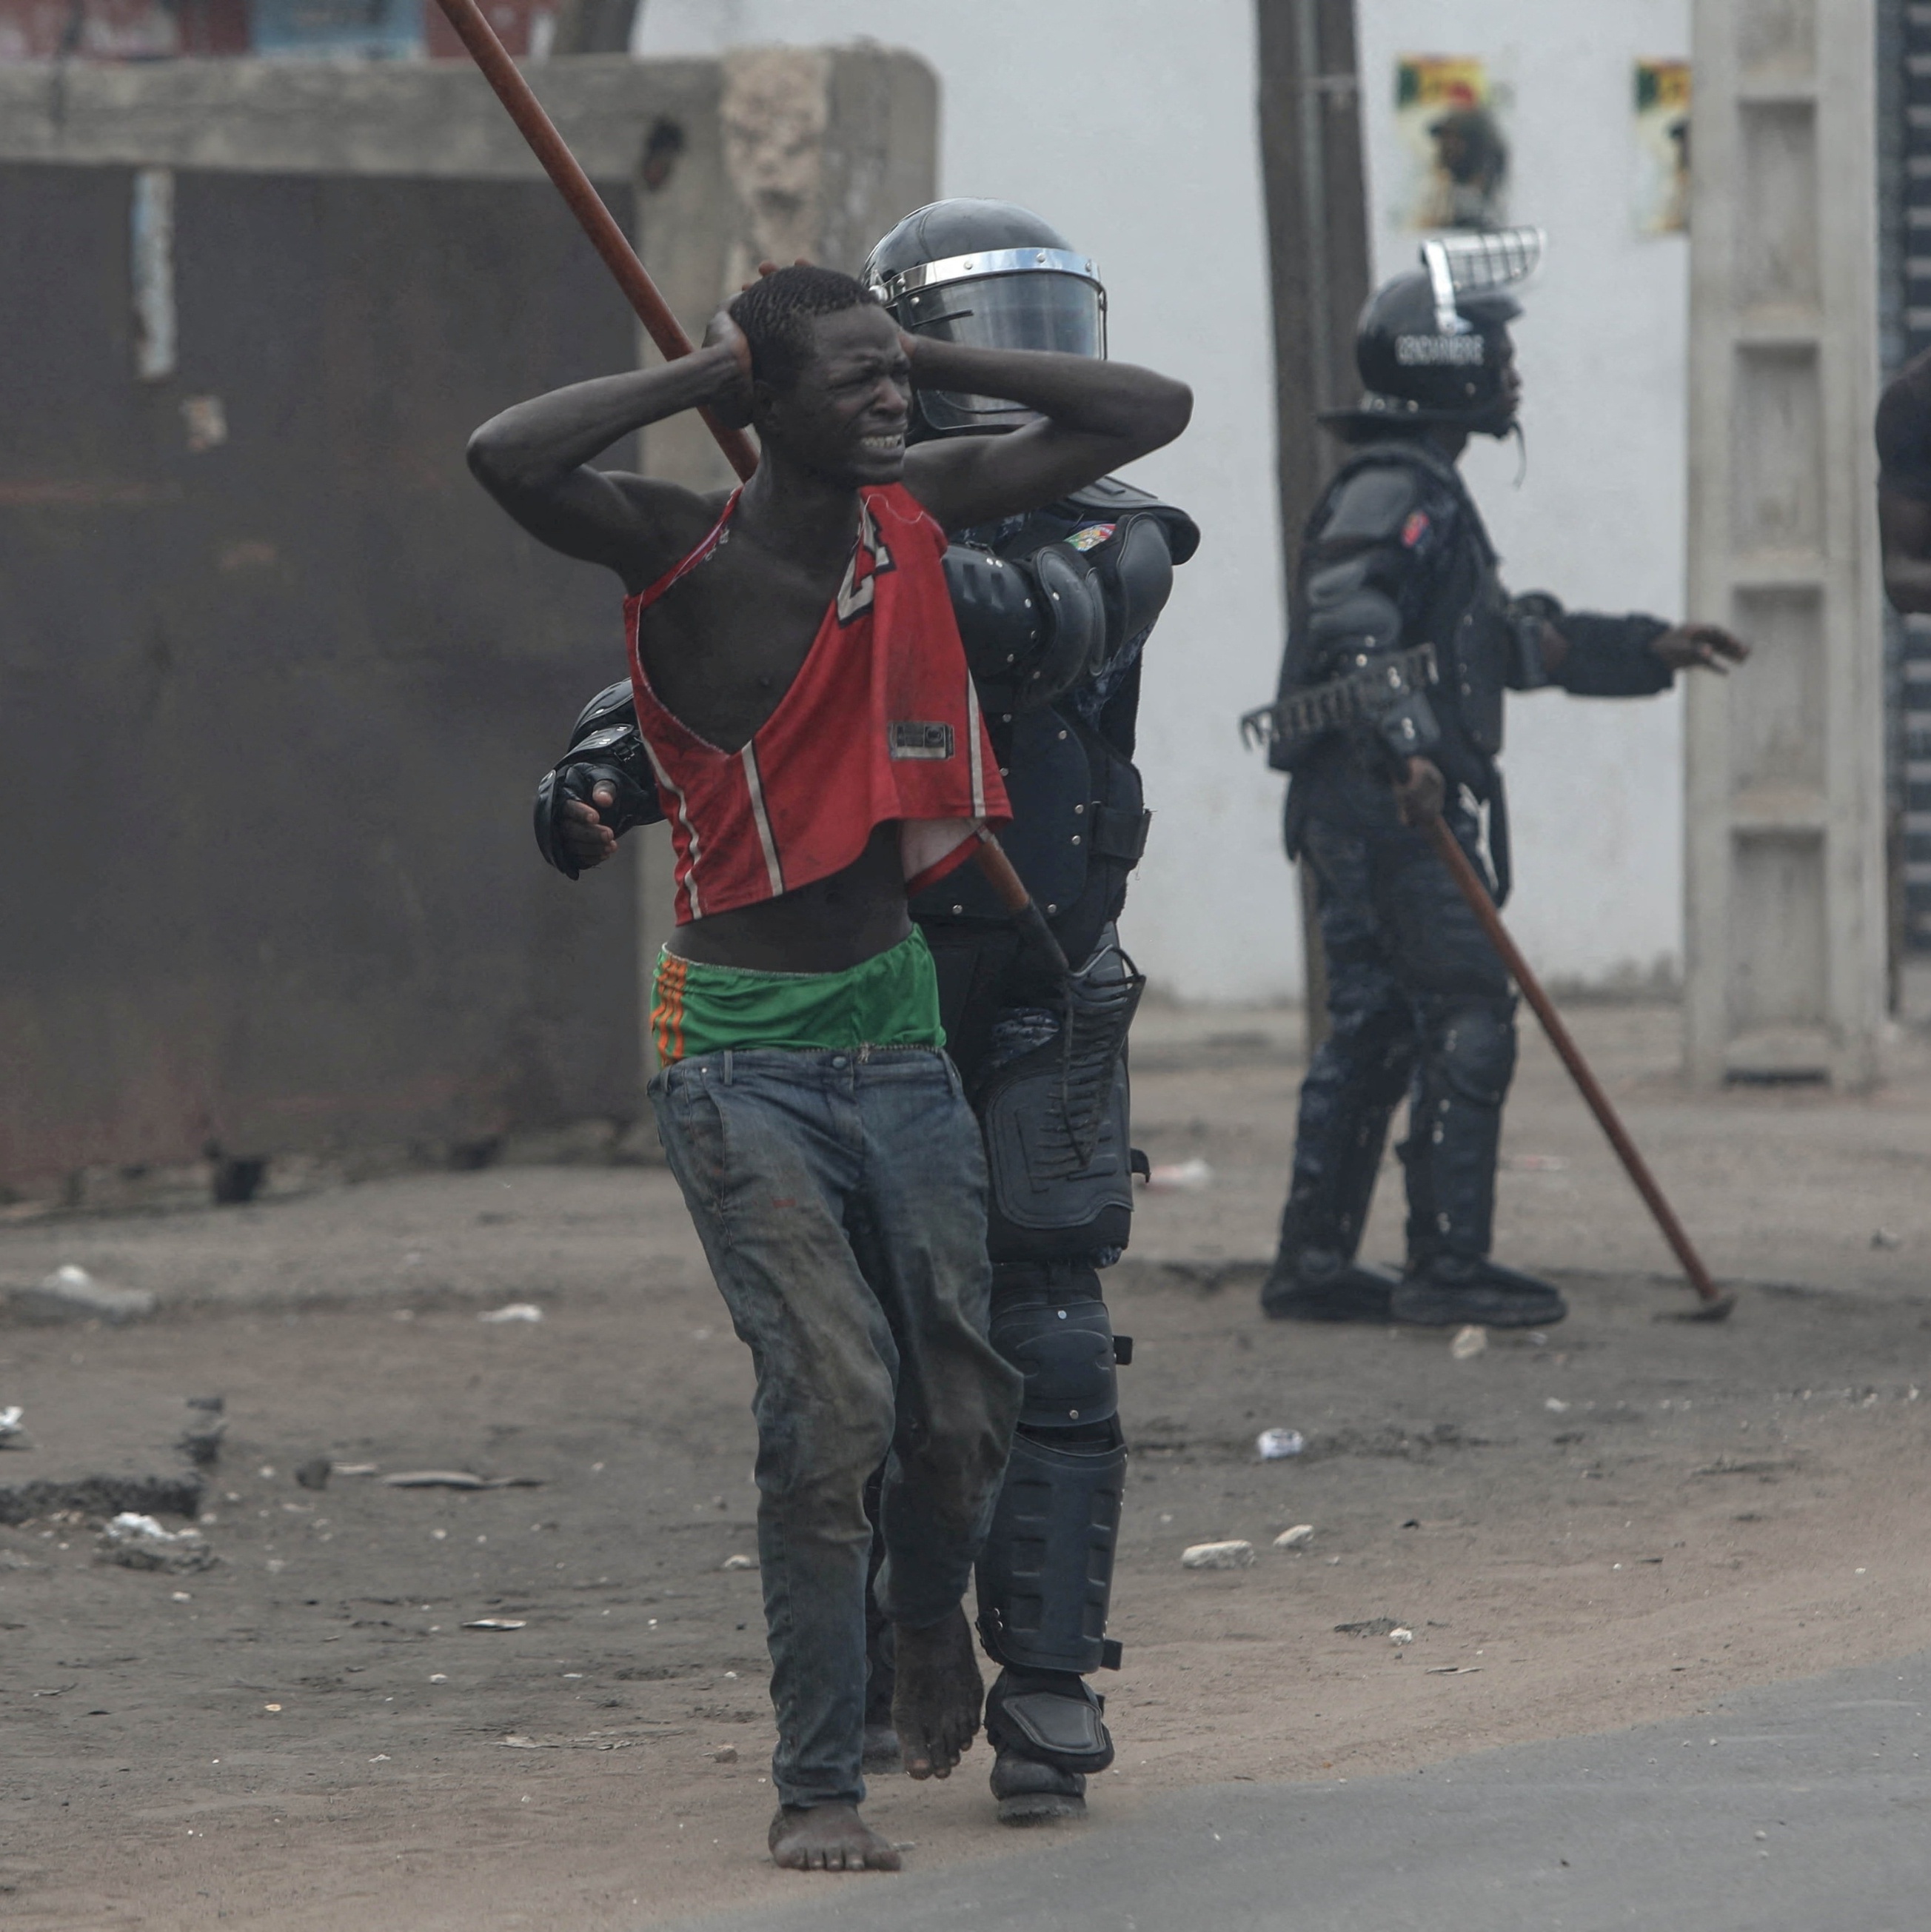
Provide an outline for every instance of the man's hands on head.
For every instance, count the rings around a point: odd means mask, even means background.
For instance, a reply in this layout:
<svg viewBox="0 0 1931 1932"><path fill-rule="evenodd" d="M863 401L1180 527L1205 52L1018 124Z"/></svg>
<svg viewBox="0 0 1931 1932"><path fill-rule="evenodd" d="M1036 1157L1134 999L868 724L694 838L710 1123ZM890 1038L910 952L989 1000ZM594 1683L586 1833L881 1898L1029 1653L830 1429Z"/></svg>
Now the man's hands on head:
<svg viewBox="0 0 1931 1932"><path fill-rule="evenodd" d="M1673 671L1699 667L1726 674L1732 663L1741 664L1750 654L1750 644L1722 627L1709 623L1684 622L1654 638L1649 648Z"/></svg>
<svg viewBox="0 0 1931 1932"><path fill-rule="evenodd" d="M1446 787L1442 772L1432 760L1418 755L1408 758L1402 775L1396 782L1394 790L1402 823L1417 827L1441 815L1445 802Z"/></svg>
<svg viewBox="0 0 1931 1932"><path fill-rule="evenodd" d="M751 352L748 341L726 309L720 309L706 329L700 348L727 351L736 369L735 380L727 372L721 372L721 380L708 406L725 428L742 429L751 422L753 397Z"/></svg>

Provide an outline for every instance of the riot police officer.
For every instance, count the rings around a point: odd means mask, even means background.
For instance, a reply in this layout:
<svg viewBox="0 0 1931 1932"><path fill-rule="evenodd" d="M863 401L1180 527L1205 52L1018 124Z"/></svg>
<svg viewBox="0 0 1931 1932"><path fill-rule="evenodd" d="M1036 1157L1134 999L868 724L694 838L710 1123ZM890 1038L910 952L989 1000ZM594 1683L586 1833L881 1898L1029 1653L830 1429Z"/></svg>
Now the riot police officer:
<svg viewBox="0 0 1931 1932"><path fill-rule="evenodd" d="M1144 490L1110 478L1027 517L953 534L944 566L967 657L1015 817L1002 842L1074 968L1068 985L1042 968L978 872L964 868L911 902L936 959L947 1044L983 1126L988 1168L992 1340L1027 1378L1022 1416L978 1576L979 1635L1000 1670L985 1705L1000 1817L1015 1824L1081 1814L1087 1777L1111 1764L1114 1747L1089 1676L1120 1658L1105 1631L1126 1452L1118 1415L1114 1368L1130 1359L1130 1340L1113 1334L1099 1278L1127 1244L1132 1205L1125 1039L1143 984L1114 928L1150 823L1132 759L1143 646L1199 536L1190 518ZM971 344L1105 355L1105 292L1093 263L1039 218L1012 204L958 198L916 210L877 244L862 274L904 330ZM602 692L580 718L568 752L538 790L536 829L545 856L568 872L608 850L609 834L656 814L625 683ZM913 438L1002 434L1030 419L1008 402L971 394L915 392ZM889 1712L889 1660L875 1652L871 1708Z"/></svg>
<svg viewBox="0 0 1931 1932"><path fill-rule="evenodd" d="M1312 868L1328 976L1330 1028L1302 1087L1294 1164L1276 1258L1261 1292L1264 1310L1279 1318L1543 1327L1567 1312L1555 1286L1495 1263L1489 1256L1500 1117L1516 1060L1515 999L1501 964L1417 822L1438 811L1501 901L1510 884L1508 822L1501 771L1504 692L1555 684L1576 695L1638 695L1668 688L1678 668L1742 660L1747 647L1719 627L1570 612L1546 594L1512 598L1501 586L1495 552L1456 465L1471 436L1514 432L1521 388L1507 326L1522 312L1507 288L1534 268L1542 243L1536 230L1450 237L1423 245L1424 269L1383 286L1363 312L1355 350L1366 393L1357 407L1323 419L1354 448L1311 513L1300 555L1277 703L1244 722L1268 740L1270 764L1291 776L1285 816L1287 849ZM1392 1114L1406 1094L1407 1263L1399 1280L1356 1260Z"/></svg>

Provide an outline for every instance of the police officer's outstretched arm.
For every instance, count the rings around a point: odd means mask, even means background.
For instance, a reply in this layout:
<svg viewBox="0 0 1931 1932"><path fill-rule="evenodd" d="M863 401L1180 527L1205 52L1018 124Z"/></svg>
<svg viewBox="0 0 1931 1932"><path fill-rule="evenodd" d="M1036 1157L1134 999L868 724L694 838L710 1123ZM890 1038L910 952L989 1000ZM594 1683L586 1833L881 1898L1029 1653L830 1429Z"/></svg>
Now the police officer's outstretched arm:
<svg viewBox="0 0 1931 1932"><path fill-rule="evenodd" d="M1516 600L1513 609L1518 626L1526 626L1532 674L1513 680L1519 685L1552 682L1574 696L1644 696L1670 688L1678 670L1701 668L1722 674L1750 656L1749 644L1719 625L1690 620L1672 626L1655 617L1639 615L1615 616L1566 611L1552 598L1539 595Z"/></svg>
<svg viewBox="0 0 1931 1932"><path fill-rule="evenodd" d="M905 484L946 530L966 529L1036 508L1081 488L1177 438L1189 420L1193 398L1187 386L1144 368L1078 355L1022 350L1000 352L904 334L913 383L919 388L999 397L1037 413L1038 419L1008 434L928 441L906 452Z"/></svg>

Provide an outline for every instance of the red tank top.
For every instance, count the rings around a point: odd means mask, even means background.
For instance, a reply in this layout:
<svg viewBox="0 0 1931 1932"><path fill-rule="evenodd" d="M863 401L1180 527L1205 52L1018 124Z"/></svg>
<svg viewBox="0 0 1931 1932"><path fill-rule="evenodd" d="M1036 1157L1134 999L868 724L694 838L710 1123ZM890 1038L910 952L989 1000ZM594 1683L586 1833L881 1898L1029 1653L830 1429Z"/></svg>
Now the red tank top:
<svg viewBox="0 0 1931 1932"><path fill-rule="evenodd" d="M861 490L859 532L845 574L794 679L774 711L741 749L727 752L700 737L658 700L645 674L637 643L641 612L711 556L724 540L740 494L734 492L714 529L690 555L624 607L637 722L673 829L678 924L771 898L835 874L856 860L878 824L897 820L908 895L935 881L967 857L980 824L1006 825L1012 815L966 662L941 564L947 541L938 525L901 484Z"/></svg>

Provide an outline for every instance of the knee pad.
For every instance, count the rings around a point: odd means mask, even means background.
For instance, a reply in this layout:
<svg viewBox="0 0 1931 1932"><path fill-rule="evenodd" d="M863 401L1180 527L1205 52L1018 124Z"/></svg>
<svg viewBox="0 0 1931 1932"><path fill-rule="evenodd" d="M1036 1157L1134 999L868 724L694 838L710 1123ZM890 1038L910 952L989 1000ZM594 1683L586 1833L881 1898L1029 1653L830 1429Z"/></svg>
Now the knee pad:
<svg viewBox="0 0 1931 1932"><path fill-rule="evenodd" d="M1507 1094L1517 1056L1513 1006L1510 1004L1460 1006L1438 1017L1430 1028L1425 1086L1442 1085L1450 1094L1480 1106L1499 1108Z"/></svg>
<svg viewBox="0 0 1931 1932"><path fill-rule="evenodd" d="M1126 1067L1116 1064L1090 1150L1083 1160L1061 1120L1061 1060L1057 1044L1049 1044L997 1076L980 1108L988 1167L988 1250L995 1262L1069 1259L1126 1246L1130 1234L1132 1202Z"/></svg>
<svg viewBox="0 0 1931 1932"><path fill-rule="evenodd" d="M1100 1442L1063 1444L1017 1435L990 1531L977 1567L979 1633L988 1654L1008 1668L1084 1673L1118 1664L1118 1648L1105 1636L1127 1456L1116 1426Z"/></svg>
<svg viewBox="0 0 1931 1932"><path fill-rule="evenodd" d="M1094 1295L1062 1302L1035 1289L1021 1298L995 1299L988 1334L994 1346L1025 1378L1019 1428L1056 1431L1087 1431L1117 1414L1116 1344L1106 1306Z"/></svg>

